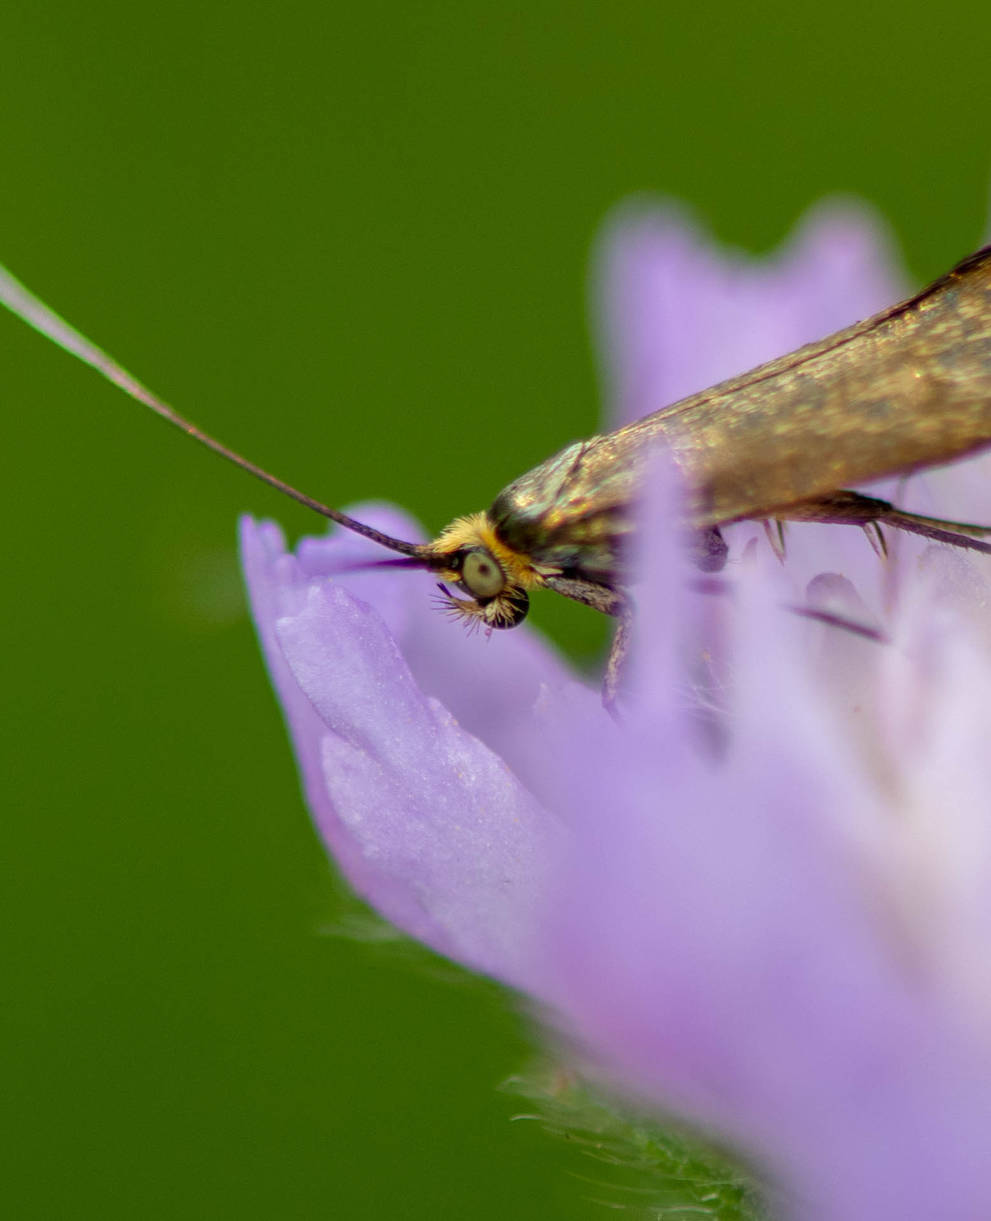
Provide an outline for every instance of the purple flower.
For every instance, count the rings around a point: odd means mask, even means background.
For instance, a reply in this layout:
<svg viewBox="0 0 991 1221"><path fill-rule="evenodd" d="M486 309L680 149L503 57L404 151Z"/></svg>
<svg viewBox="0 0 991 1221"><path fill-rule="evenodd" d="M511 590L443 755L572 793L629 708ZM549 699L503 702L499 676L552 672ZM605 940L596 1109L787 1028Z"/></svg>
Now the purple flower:
<svg viewBox="0 0 991 1221"><path fill-rule="evenodd" d="M646 494L629 701L619 728L530 628L468 638L430 608L431 579L395 569L334 575L375 554L371 544L347 534L307 540L290 556L276 526L243 522L243 555L255 619L296 752L308 801L325 843L354 888L395 924L431 947L533 996L591 1074L645 1102L714 1130L770 1172L783 1211L809 1219L972 1218L991 1213L984 1140L991 1117L991 750L991 629L987 625L987 570L960 555L893 538L894 560L882 567L857 531L811 526L790 530L788 563L779 565L750 525L733 531L729 597L696 593L675 529L682 488L661 457ZM717 254L677 211L640 208L619 213L600 249L598 280L612 397L618 413L641 413L869 313L900 292L873 220L852 206L831 205L810 217L782 256L761 262ZM808 599L889 634L890 644L797 617L787 606ZM355 515L401 537L416 531L393 510L366 508Z"/></svg>

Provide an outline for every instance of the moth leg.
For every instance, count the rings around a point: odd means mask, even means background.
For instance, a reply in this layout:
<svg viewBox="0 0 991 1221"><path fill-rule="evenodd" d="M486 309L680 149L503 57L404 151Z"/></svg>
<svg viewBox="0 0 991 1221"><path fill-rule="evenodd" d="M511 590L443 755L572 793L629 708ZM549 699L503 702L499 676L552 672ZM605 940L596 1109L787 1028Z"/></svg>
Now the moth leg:
<svg viewBox="0 0 991 1221"><path fill-rule="evenodd" d="M963 548L991 554L991 543L983 541L979 536L991 534L991 527L931 517L901 510L889 502L848 490L841 490L823 497L798 503L780 511L781 516L794 520L858 525L869 531L879 532L882 524L936 541Z"/></svg>
<svg viewBox="0 0 991 1221"><path fill-rule="evenodd" d="M631 603L622 593L609 587L587 580L562 576L552 576L545 579L545 587L618 619L603 679L602 696L603 705L613 717L617 717L616 705L624 661L627 654L633 615Z"/></svg>
<svg viewBox="0 0 991 1221"><path fill-rule="evenodd" d="M608 586L584 579L562 576L546 576L543 583L546 588L611 616L619 616L627 600L622 593Z"/></svg>
<svg viewBox="0 0 991 1221"><path fill-rule="evenodd" d="M602 693L602 704L614 719L618 719L617 701L631 635L633 616L631 607L626 603L619 614L609 653L603 678Z"/></svg>

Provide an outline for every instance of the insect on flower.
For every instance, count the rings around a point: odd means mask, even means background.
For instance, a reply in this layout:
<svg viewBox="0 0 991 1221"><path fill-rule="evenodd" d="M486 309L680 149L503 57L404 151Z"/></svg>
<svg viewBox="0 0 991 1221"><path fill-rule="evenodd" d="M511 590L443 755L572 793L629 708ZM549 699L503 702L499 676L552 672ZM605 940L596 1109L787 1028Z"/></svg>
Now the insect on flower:
<svg viewBox="0 0 991 1221"><path fill-rule="evenodd" d="M668 447L692 489L684 524L696 561L705 572L721 568L727 552L719 527L743 519L851 524L873 531L878 542L882 524L955 545L990 553L989 528L908 513L888 502L850 490L847 486L937 465L991 444L991 247L984 247L913 297L842 331L666 407L611 433L574 442L503 489L488 510L456 519L431 542L418 544L391 537L306 495L231 450L186 420L0 268L0 301L31 325L188 435L294 500L403 557L389 563L426 569L437 576L443 607L470 625L492 630L515 627L527 616L531 591L546 588L618 618L619 623L604 678L604 701L614 703L631 617L627 588L634 578L625 561L636 524L635 503L649 453L658 443Z"/></svg>

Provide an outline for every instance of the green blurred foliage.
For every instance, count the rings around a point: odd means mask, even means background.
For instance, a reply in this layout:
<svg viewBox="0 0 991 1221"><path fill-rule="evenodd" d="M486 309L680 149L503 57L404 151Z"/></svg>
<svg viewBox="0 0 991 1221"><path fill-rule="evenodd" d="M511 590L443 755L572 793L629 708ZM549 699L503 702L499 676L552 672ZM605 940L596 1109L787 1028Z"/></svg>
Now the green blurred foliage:
<svg viewBox="0 0 991 1221"><path fill-rule="evenodd" d="M337 504L379 495L404 503L432 527L485 504L510 478L596 425L599 393L586 324L585 275L589 246L607 208L633 191L680 196L727 242L769 249L821 194L850 191L875 202L892 222L917 280L941 271L983 236L990 166L986 4L790 4L411 3L138 6L108 0L41 6L15 0L0 8L0 260L200 424L313 494ZM12 319L0 317L5 509L3 961L2 1211L20 1218L566 1218L602 1216L571 1152L532 1126L509 1124L515 1103L494 1088L525 1059L526 1026L490 987L398 967L378 948L324 934L343 902L302 807L284 734L242 608L232 542L239 510L279 517L294 534L314 526L306 514L173 433ZM532 617L578 658L592 657L604 634L594 615L544 598Z"/></svg>

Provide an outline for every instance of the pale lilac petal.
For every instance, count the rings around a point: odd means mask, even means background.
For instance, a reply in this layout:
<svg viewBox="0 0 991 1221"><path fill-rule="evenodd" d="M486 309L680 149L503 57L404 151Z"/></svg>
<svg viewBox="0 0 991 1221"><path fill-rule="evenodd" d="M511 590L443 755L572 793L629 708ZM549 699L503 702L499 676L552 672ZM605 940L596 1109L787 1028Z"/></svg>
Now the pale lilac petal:
<svg viewBox="0 0 991 1221"><path fill-rule="evenodd" d="M495 753L459 725L442 706L419 689L380 616L332 580L318 574L312 544L305 548L305 565L286 553L280 532L273 525L242 522L242 550L254 617L300 765L307 801L326 844L354 888L397 926L440 952L520 987L537 988L529 964L537 901L542 892L549 849L557 834L553 820Z"/></svg>
<svg viewBox="0 0 991 1221"><path fill-rule="evenodd" d="M626 734L600 742L599 756L579 733L573 767L559 778L572 803L570 857L550 900L548 961L565 1032L579 1039L599 1070L640 1097L711 1127L771 1171L783 1212L806 1218L978 1217L991 1211L984 1164L991 1109L991 926L991 751L991 636L986 613L991 565L901 536L889 537L894 559L882 565L855 531L818 527L790 528L785 565L772 561L755 525L733 527L724 594L711 594L708 608L691 589L663 537L679 514L658 490L666 478L660 470L649 481L649 525L642 554L633 702ZM711 253L676 212L620 216L606 245L605 304L614 400L635 416L827 332L896 299L888 262L854 240L844 268L832 225L810 221L792 254L756 269ZM967 468L877 493L919 510L990 520L986 458ZM797 618L788 608L806 600L889 634L892 644ZM974 508L960 509L963 486Z"/></svg>
<svg viewBox="0 0 991 1221"><path fill-rule="evenodd" d="M691 661L713 650L712 625L700 623L695 599L672 575L670 502L653 490L647 546L636 657L644 670L636 682L649 695L635 703L626 732L597 745L579 739L570 775L571 857L551 897L548 969L567 1030L592 1051L595 1062L636 1094L713 1128L768 1168L784 1191L784 1211L806 1218L976 1217L991 1209L983 1167L991 1106L986 886L991 840L987 813L991 766L970 766L991 714L991 671L986 654L970 685L959 671L975 664L959 622L935 630L920 659L798 619L780 605L787 584L771 567L740 572L716 649L730 659L723 684L671 683L672 655ZM853 648L881 691L889 686L905 711L898 741L876 744L896 754L874 760L858 747L857 706L844 707L844 683L824 693L812 659L823 650L828 671ZM926 682L932 664L968 690L961 718L931 720L920 740L917 692L941 693ZM692 733L700 692L725 726L722 735ZM906 792L896 800L884 776L919 793L926 818ZM955 871L930 855L950 838ZM903 882L915 881L915 908Z"/></svg>

